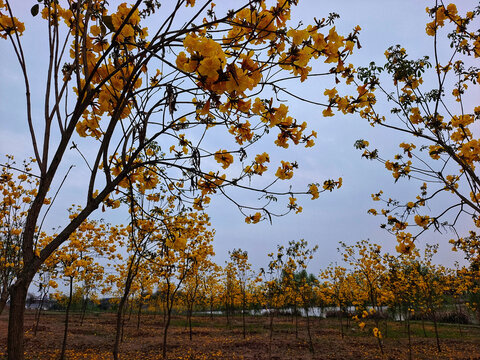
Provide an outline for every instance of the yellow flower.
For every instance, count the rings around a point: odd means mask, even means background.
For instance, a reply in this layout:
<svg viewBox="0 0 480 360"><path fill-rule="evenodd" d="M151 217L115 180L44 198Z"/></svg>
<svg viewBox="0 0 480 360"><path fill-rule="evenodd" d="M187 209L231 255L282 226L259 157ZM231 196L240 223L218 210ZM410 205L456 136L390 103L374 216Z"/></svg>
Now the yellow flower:
<svg viewBox="0 0 480 360"><path fill-rule="evenodd" d="M342 187L343 183L343 178L341 177L340 176L337 182L337 189Z"/></svg>
<svg viewBox="0 0 480 360"><path fill-rule="evenodd" d="M415 219L415 223L419 226L426 228L428 225L430 221L430 220L429 216L421 216L417 214L414 219Z"/></svg>
<svg viewBox="0 0 480 360"><path fill-rule="evenodd" d="M218 70L221 70L221 63L219 59L217 58L209 57L202 60L198 69L199 74L203 76L206 76L208 81L213 82L217 80L219 76Z"/></svg>
<svg viewBox="0 0 480 360"><path fill-rule="evenodd" d="M220 150L216 153L215 153L214 157L217 162L221 163L223 168L225 169L227 168L232 164L234 160L232 155L225 150Z"/></svg>
<svg viewBox="0 0 480 360"><path fill-rule="evenodd" d="M334 116L334 114L331 107L329 106L328 108L323 110L322 113L323 116L326 117L330 117Z"/></svg>
<svg viewBox="0 0 480 360"><path fill-rule="evenodd" d="M319 198L319 193L318 188L316 184L310 184L308 193L309 192L312 196L312 200Z"/></svg>
<svg viewBox="0 0 480 360"><path fill-rule="evenodd" d="M281 161L281 166L277 169L276 176L277 177L282 180L291 179L293 176L293 167L289 162Z"/></svg>
<svg viewBox="0 0 480 360"><path fill-rule="evenodd" d="M337 93L337 92L336 88L329 89L327 89L324 91L324 95L328 96L330 101L331 100L334 99Z"/></svg>
<svg viewBox="0 0 480 360"><path fill-rule="evenodd" d="M252 223L254 224L259 222L261 218L261 214L258 212L254 214L254 215L246 217L245 220L245 222L249 224Z"/></svg>
<svg viewBox="0 0 480 360"><path fill-rule="evenodd" d="M304 41L308 39L309 35L308 31L306 29L302 30L299 30L289 29L286 36L291 37L292 41L295 46L301 45Z"/></svg>

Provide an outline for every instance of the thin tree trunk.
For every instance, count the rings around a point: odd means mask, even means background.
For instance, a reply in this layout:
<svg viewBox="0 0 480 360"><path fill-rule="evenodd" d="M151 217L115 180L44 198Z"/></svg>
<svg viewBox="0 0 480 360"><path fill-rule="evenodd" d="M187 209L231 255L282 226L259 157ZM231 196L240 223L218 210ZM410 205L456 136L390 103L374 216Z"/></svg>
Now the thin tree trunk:
<svg viewBox="0 0 480 360"><path fill-rule="evenodd" d="M460 305L455 302L455 307L457 314L457 321L460 337L463 337L463 334L461 324L461 310ZM1 315L1 311L0 313Z"/></svg>
<svg viewBox="0 0 480 360"><path fill-rule="evenodd" d="M85 317L87 305L88 299L88 297L85 297L82 306L82 310L80 322L80 326L83 326L83 324Z"/></svg>
<svg viewBox="0 0 480 360"><path fill-rule="evenodd" d="M191 342L192 338L192 321L193 305L191 307L189 306L188 312L188 316L189 334L189 338Z"/></svg>
<svg viewBox="0 0 480 360"><path fill-rule="evenodd" d="M137 330L139 330L140 326L141 319L141 315L143 303L141 299L141 297L140 296L139 303L139 304L137 316Z"/></svg>
<svg viewBox="0 0 480 360"><path fill-rule="evenodd" d="M126 313L124 312L122 317L121 330L120 342L123 343L124 339L124 334L125 322L127 321L126 318Z"/></svg>
<svg viewBox="0 0 480 360"><path fill-rule="evenodd" d="M410 321L411 320L407 319L407 330L408 338L409 356L409 360L412 360L412 349L411 338Z"/></svg>
<svg viewBox="0 0 480 360"><path fill-rule="evenodd" d="M123 341L124 314L124 310L130 291L132 282L138 268L138 261L134 266L134 259L132 259L129 265L129 269L127 275L124 292L118 306L116 320L116 327L115 340L113 348L113 354L114 360L119 360L119 346L121 341Z"/></svg>
<svg viewBox="0 0 480 360"><path fill-rule="evenodd" d="M295 300L294 305L294 309L295 325L295 334L297 340L298 338L298 322L297 305Z"/></svg>
<svg viewBox="0 0 480 360"><path fill-rule="evenodd" d="M162 354L162 358L165 360L167 359L167 335L171 319L171 307L167 305L167 313L166 320L164 328L163 339Z"/></svg>
<svg viewBox="0 0 480 360"><path fill-rule="evenodd" d="M231 326L230 325L229 310L228 299L227 299L225 304L226 310L225 308L226 312L226 315L227 327Z"/></svg>
<svg viewBox="0 0 480 360"><path fill-rule="evenodd" d="M34 325L34 337L38 336L37 335L39 324L41 313L41 307L40 307L38 308L37 308L34 319L35 324Z"/></svg>
<svg viewBox="0 0 480 360"><path fill-rule="evenodd" d="M167 307L166 302L164 302L162 301L163 322L163 326L165 326L166 322L167 314Z"/></svg>
<svg viewBox="0 0 480 360"><path fill-rule="evenodd" d="M130 302L130 307L129 312L128 321L129 323L133 312L133 307L134 303L133 298Z"/></svg>
<svg viewBox="0 0 480 360"><path fill-rule="evenodd" d="M242 307L242 317L243 333L243 337L245 340L246 336L246 327L245 316L246 306L245 291L243 292Z"/></svg>
<svg viewBox="0 0 480 360"><path fill-rule="evenodd" d="M72 301L73 289L73 277L70 277L69 288L69 296L66 310L65 319L64 332L62 346L60 357L59 360L64 360L65 356L67 341L68 332L69 320L70 309Z"/></svg>
<svg viewBox="0 0 480 360"><path fill-rule="evenodd" d="M436 319L436 315L435 312L432 312L433 317L434 327L436 339L437 348L439 352L443 351L441 349L439 337L437 323Z"/></svg>
<svg viewBox="0 0 480 360"><path fill-rule="evenodd" d="M425 325L425 320L423 315L422 318L422 327L424 335L424 337L428 337L427 336Z"/></svg>
<svg viewBox="0 0 480 360"><path fill-rule="evenodd" d="M340 325L341 334L342 340L344 337L343 320L343 312L341 307L339 307L339 311L338 313Z"/></svg>
<svg viewBox="0 0 480 360"><path fill-rule="evenodd" d="M305 308L307 324L307 332L309 340L309 345L311 353L314 354L314 349L313 342L311 334L310 323L310 319L309 315L308 308Z"/></svg>
<svg viewBox="0 0 480 360"><path fill-rule="evenodd" d="M269 330L270 330L269 335L269 352L270 358L272 354L271 352L272 348L273 332L273 320L275 312L273 310L270 315L270 319Z"/></svg>
<svg viewBox="0 0 480 360"><path fill-rule="evenodd" d="M119 358L118 354L119 352L119 347L122 330L123 314L123 310L125 302L125 297L124 295L120 301L117 311L116 322L116 327L115 340L113 350L113 354L114 360L118 360Z"/></svg>
<svg viewBox="0 0 480 360"><path fill-rule="evenodd" d="M47 294L45 292L42 296L40 304L36 312L35 317L34 336L36 336L38 330L40 318L42 311L44 300Z"/></svg>
<svg viewBox="0 0 480 360"><path fill-rule="evenodd" d="M378 334L377 339L378 345L381 353L383 357L384 353L383 346L381 337ZM375 314L375 323L376 327L380 332L379 325L379 321L377 315L379 314Z"/></svg>
<svg viewBox="0 0 480 360"><path fill-rule="evenodd" d="M213 295L210 302L210 319L213 320Z"/></svg>
<svg viewBox="0 0 480 360"><path fill-rule="evenodd" d="M380 351L383 357L384 353L382 341L380 337L381 336L377 336L377 341ZM378 330L378 327L377 328Z"/></svg>

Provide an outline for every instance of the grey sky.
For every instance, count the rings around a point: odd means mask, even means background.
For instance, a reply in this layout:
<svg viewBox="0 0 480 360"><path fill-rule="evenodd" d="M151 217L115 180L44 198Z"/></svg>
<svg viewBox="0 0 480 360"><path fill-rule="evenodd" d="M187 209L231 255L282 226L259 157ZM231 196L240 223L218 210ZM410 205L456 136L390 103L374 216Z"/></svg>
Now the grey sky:
<svg viewBox="0 0 480 360"><path fill-rule="evenodd" d="M275 149L273 159L298 160L300 166L294 183L304 188L310 182L322 182L328 178L343 178L344 184L341 189L322 194L318 200L311 201L308 196L299 200L304 209L303 213L274 219L273 226L266 222L254 225L247 225L238 210L221 198L215 197L208 211L212 219L212 225L216 230L215 247L218 263L222 265L227 256L227 251L239 247L249 252L251 262L257 267L266 265L268 252L273 251L277 244L285 244L290 240L306 239L312 246L319 243L319 250L309 270L316 273L331 262L340 259L336 251L339 240L349 243L368 238L392 252L397 241L379 226L382 218L368 215L367 210L378 205L371 200L370 194L382 189L387 196L412 199L416 196L420 183L401 180L394 186L392 177L380 163L361 160L359 151L353 148L354 141L361 138L369 140L371 145L393 155L402 139L394 134L370 126L357 116L336 115L332 118L322 118L321 108L289 99L288 104L292 115L299 120L308 122L310 128L318 132L317 145L312 149ZM433 5L433 1L411 0L398 1L388 0L356 0L328 1L304 0L293 11L292 27L301 21L306 25L335 11L342 17L335 23L340 34L348 34L356 24L362 27L360 38L362 46L350 60L356 65L367 65L371 60L383 64L385 51L390 45L402 44L413 57L432 55L433 39L425 34L425 24L428 20L424 7ZM24 112L24 89L18 66L13 58L10 45L5 41L0 41L0 52L3 65L0 69L0 154L14 154L18 161L32 154ZM39 18L31 19L29 9L33 2L13 2L19 18L27 18L27 30L22 40L26 49L32 83L41 85L33 88L40 97L45 75L44 70L46 47L42 31L46 25ZM49 219L49 226L61 225L67 217L65 209L73 203L82 203L78 196L85 185L77 154L68 153L66 165L77 164L65 186L61 200L55 207L54 217ZM320 101L325 100L324 89L335 87L332 79L320 80L313 78L291 89L305 98ZM453 235L429 232L420 239L420 244L440 242L441 246L437 261L450 265L462 256L452 254L447 242ZM124 213L109 214L97 212L94 217L107 217L107 221L124 221ZM217 9L238 6L239 1L219 1ZM463 1L458 6L461 12L476 5L478 1ZM467 219L459 224L459 233L467 232L470 223ZM41 112L40 101L35 110ZM477 89L473 100L480 95ZM112 5L120 2L110 1Z"/></svg>

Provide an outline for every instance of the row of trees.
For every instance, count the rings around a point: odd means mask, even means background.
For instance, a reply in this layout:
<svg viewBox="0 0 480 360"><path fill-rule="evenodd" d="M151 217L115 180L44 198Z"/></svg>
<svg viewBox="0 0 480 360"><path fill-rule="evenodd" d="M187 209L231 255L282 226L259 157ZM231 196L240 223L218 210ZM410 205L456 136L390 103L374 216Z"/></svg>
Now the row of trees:
<svg viewBox="0 0 480 360"><path fill-rule="evenodd" d="M478 106L463 106L469 89L477 85L480 71L470 59L480 57L480 33L472 27L480 11L479 7L460 15L455 5L437 1L428 12L432 18L425 30L433 38L435 58L432 65L427 57L412 61L400 45L386 51L387 64L357 69L346 61L359 46L359 26L342 37L334 26L334 13L307 26L288 23L296 0L280 0L269 6L263 1L246 1L234 9L217 12L213 1L178 0L159 12L161 1L141 1L112 7L104 0L42 1L32 6L30 14L18 18L17 10L10 0L0 0L0 37L8 42L13 58L17 60L25 89L25 111L21 110L32 145L33 163L18 167L20 184L11 174L12 160L2 173L1 250L2 281L1 304L9 297L8 360L23 360L24 309L28 290L34 278L42 277L42 292L61 274L72 288L77 276L96 273L102 256L113 262L118 246L127 250L117 272L123 274L117 318L117 338L114 353L117 359L121 325L126 303L144 260L167 279L167 299L173 299L188 278L175 275L179 268L191 273L205 254L193 251L182 257L192 239L208 239L207 218L196 211L203 211L216 193L226 196L251 224L303 208L296 202L299 194L318 198L320 192L341 187L341 179L312 180L303 191L281 186L295 174L300 164L288 158L271 167L268 140L274 132L274 145L284 148L294 145L313 146L317 133L307 131L307 124L291 117L279 94L302 100L288 89L292 80L307 81L309 77L322 75L355 87L353 94L341 95L336 88L325 90L326 102L312 101L324 107L323 116L333 116L333 110L359 115L370 123L412 138L400 144L401 152L391 160L384 159L366 140L358 140L355 146L364 151L364 157L382 162L395 178L420 179L420 194L409 202L382 198L382 192L373 195L374 200L385 201L384 209L369 211L386 217L385 227L397 236L399 252L414 254L416 237L429 228L454 227L462 214L472 217L472 229L479 226L480 181L475 169L480 161L480 143L474 129L480 114ZM68 220L51 234L44 230L44 221L48 222L52 203L62 198L69 155L78 153L78 165L82 164L85 183L79 207L71 208ZM28 59L22 36L29 28L23 22L30 16L41 16L46 23L45 79L41 87L33 84L32 69L39 71ZM128 226L112 227L89 219L97 209L118 208L128 209ZM279 273L283 271L284 256L273 255L264 273L270 277L269 307L275 307ZM479 257L478 236L473 232L456 236L454 247L469 251L471 260ZM426 207L442 194L454 194L451 203L430 215ZM382 115L377 108L381 92L394 106L389 114ZM450 45L453 54L444 63L437 53L439 45ZM435 83L424 83L423 75L432 67ZM260 196L258 201L246 202L245 190ZM439 41L442 29L449 27L448 41ZM167 300L167 313L172 310L174 300ZM94 245L84 249L83 237ZM326 68L314 74L317 64ZM86 279L86 288L97 278ZM147 30L148 18L155 26ZM451 93L454 104L444 98ZM370 295L371 307L378 300ZM419 232L407 232L412 225ZM218 149L219 135L224 145Z"/></svg>
<svg viewBox="0 0 480 360"><path fill-rule="evenodd" d="M268 267L253 271L246 251L235 249L229 253L229 260L222 267L212 260L213 251L208 230L201 242L192 237L187 240L184 248L170 247L168 259L160 263L144 257L134 263L121 261L105 270L102 266L94 267L77 262L76 271L64 271L64 262L60 261L51 267L49 275L42 273L42 278L49 279L49 284L38 282L41 289L49 285L55 288L60 281L68 291L55 291L53 295L65 308L65 335L61 354L65 354L70 307L75 297L82 322L85 315L86 304L98 302L101 297L110 296L109 302L117 312L116 342L113 349L114 357L119 357L125 318L135 311L137 318L137 330L141 325L142 312L163 314L163 357L167 355L168 330L173 313L183 313L192 339L192 315L197 312L212 316L220 311L225 315L227 327L239 313L245 338L247 333L245 319L247 315L262 314L268 317L270 346L275 329L275 317L282 313L291 315L295 323L295 333L298 338L299 317L305 317L307 340L313 353L314 349L311 327L312 316L325 317L327 313L337 316L342 337L347 333L347 329L353 326L376 337L380 351L383 352L382 338L388 334L388 320L404 321L411 351L410 320L432 321L434 326L438 351L442 351L438 331L438 319L447 314L457 321L461 332L460 322L469 321L468 309L480 321L480 275L478 264L450 269L432 262L438 246L427 246L422 255L417 250L399 257L383 252L380 246L367 241L360 241L352 245L341 243L339 248L344 260L342 264L332 264L314 275L307 272L307 266L318 247L311 248L305 240L288 242L288 246L278 246L275 252L268 254ZM117 229L111 228L117 234Z"/></svg>
<svg viewBox="0 0 480 360"><path fill-rule="evenodd" d="M314 180L295 191L283 184L292 178L299 165L294 159L284 159L276 165L270 164L268 134L275 134L274 144L283 148L293 145L313 146L316 132L307 132L307 122L298 121L288 114L288 107L275 95L291 81L305 81L309 75L334 76L343 72L341 66L352 51L336 31L331 19L321 19L309 28L308 43L287 25L296 1L284 0L268 5L263 1L245 1L230 9L218 9L213 1L180 0L171 2L137 0L131 3L113 4L103 0L40 1L32 6L31 13L21 13L20 5L9 0L0 0L0 37L9 47L9 59L16 59L25 89L25 111L17 115L25 118L35 162L30 172L38 181L25 213L25 220L19 227L18 262L7 262L17 269L7 286L11 302L8 336L8 359L24 359L23 345L25 301L30 284L49 260L68 241L91 214L99 208L118 207L122 197L128 196L132 228L127 231L134 244L128 259L127 274L135 270L137 261L150 251L143 243L143 222L149 223L140 198L134 200L133 191L144 193L154 189L165 189L177 208L203 210L210 202L213 194L224 194L251 223L299 209L294 196L312 194L315 199L319 193L339 187L340 181L327 178L322 186ZM77 152L85 186L78 202L81 206L67 222L63 222L56 233L42 236L42 220L49 211L48 196L59 201L64 193L62 173L66 169L69 155ZM34 25L31 16L42 18L45 24L45 52L34 53L35 64L31 64L22 36ZM152 208L156 219L164 228L163 243L172 242L180 246L184 239L167 226L172 216ZM32 83L32 72L40 72L38 64L45 64L45 80L43 86ZM326 63L327 70L315 75L308 63ZM245 191L260 195L260 201L247 202ZM285 206L276 206L280 198L290 198ZM356 43L356 31L348 36L350 43ZM153 257L163 246L159 246L146 257ZM162 265L167 274L174 265ZM267 184L259 177L270 174ZM34 112L42 102L42 114Z"/></svg>
<svg viewBox="0 0 480 360"><path fill-rule="evenodd" d="M268 134L275 134L274 145L284 148L294 145L313 146L316 132L307 132L307 122L298 121L288 114L288 107L275 95L289 82L306 80L309 75L335 76L343 72L342 66L351 52L344 39L356 44L356 31L344 38L337 33L331 19L322 19L310 26L308 43L287 25L296 1L284 0L268 5L263 1L245 1L230 9L219 10L213 1L180 0L173 2L147 1L137 0L131 3L113 4L103 0L42 1L32 6L31 13L24 14L11 0L0 0L0 36L9 47L9 59L16 59L25 88L25 111L20 110L18 117L25 118L35 162L28 174L33 174L38 181L24 214L26 219L18 226L17 261L7 263L16 269L7 287L10 299L8 341L8 359L23 360L24 312L29 285L50 259L98 208L117 208L124 197L129 197L131 229L126 228L132 252L126 259L127 278L141 258L156 258L159 251L174 256L166 247L170 241L180 248L185 240L169 222L189 218L189 207L201 211L209 204L213 194L224 194L251 223L299 209L294 196L311 194L316 199L319 193L339 187L340 181L326 179L323 187L314 180L299 191L283 186L294 174L299 165L294 159L284 159L276 165L270 164ZM62 173L67 168L68 156L77 153L85 185L75 215L61 225L55 234L42 235L43 218L49 213L49 196L59 201L64 193ZM45 53L34 53L35 63L30 62L23 38L33 21L30 16L42 18L45 24ZM168 197L185 215L164 214L162 205L144 209L141 197L154 188L169 193L158 195ZM163 244L152 250L143 245L145 226L149 227L151 214L163 228ZM45 77L40 84L33 84L32 71L39 72L44 54ZM309 62L326 63L326 70L314 75ZM244 192L260 195L259 201L248 202ZM162 271L169 273L176 265L172 258ZM290 198L285 206L276 206L280 198ZM156 238L149 228L147 238ZM41 102L42 114L35 112ZM219 135L223 145L219 148Z"/></svg>

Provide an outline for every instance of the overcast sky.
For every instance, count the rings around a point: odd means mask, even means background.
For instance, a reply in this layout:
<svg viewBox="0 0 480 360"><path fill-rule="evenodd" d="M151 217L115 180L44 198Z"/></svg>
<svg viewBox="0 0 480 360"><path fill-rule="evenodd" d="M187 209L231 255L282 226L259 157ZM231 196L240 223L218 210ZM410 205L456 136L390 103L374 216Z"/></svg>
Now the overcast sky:
<svg viewBox="0 0 480 360"><path fill-rule="evenodd" d="M272 225L266 222L254 225L247 225L238 210L221 198L214 198L208 211L212 220L212 226L216 229L215 246L218 263L223 265L229 249L240 248L248 251L252 262L257 268L267 264L267 253L274 250L277 244L285 244L291 240L306 239L310 245L319 244L319 250L309 269L314 274L331 262L340 260L336 250L339 241L351 243L368 238L383 245L388 251L393 251L396 241L391 235L379 228L381 218L368 215L367 210L378 205L371 200L370 194L383 190L387 196L412 199L417 193L420 184L401 180L395 185L392 177L380 163L360 159L361 153L353 148L354 141L361 138L369 140L371 145L391 153L403 139L396 134L373 128L357 116L338 116L323 119L320 108L296 101L289 100L290 114L300 121L307 121L310 128L318 132L317 145L311 149L297 149L292 153L277 148L274 157L298 160L300 168L296 175L295 183L304 185L313 182L322 182L327 178L343 178L344 184L342 188L331 193L323 193L318 200L301 199L303 213L275 219ZM392 45L401 43L414 58L432 54L433 40L425 34L425 24L429 19L425 11L425 6L433 6L433 1L413 0L396 1L390 0L347 0L331 1L303 0L292 12L292 27L301 21L306 25L333 12L340 14L341 18L335 23L339 34L348 34L354 26L361 25L360 41L362 46L350 60L356 65L366 65L371 61L383 63L385 50ZM15 62L9 44L5 41L0 41L0 54L6 54L0 72L0 154L14 154L18 161L32 154L23 108L24 100L24 91L18 66ZM27 54L32 82L41 85L33 90L41 91L45 76L42 55L46 54L45 45L41 38L42 22L38 17L33 21L27 13L29 23L23 40ZM85 185L80 172L74 169L67 182L62 200L57 206L56 221L70 204L77 201L75 196ZM420 239L420 243L441 243L441 250L436 261L451 265L462 256L452 254L447 242L454 234L429 232ZM323 89L335 87L333 79L322 80L310 79L300 87L294 86L292 90L306 98L319 101L324 100ZM240 1L226 1L218 0L217 11L239 5ZM472 8L479 2L462 0L458 10ZM30 2L24 1L21 5L13 1L19 12L23 10L29 11ZM470 225L468 219L459 224L459 233L465 233ZM108 221L125 221L120 214L109 214ZM70 153L66 160L74 163L79 158ZM477 87L471 100L478 99L480 94ZM446 56L449 49L447 44L440 54ZM50 226L58 225L51 218ZM98 217L107 215L99 212ZM110 4L120 3L112 0Z"/></svg>

